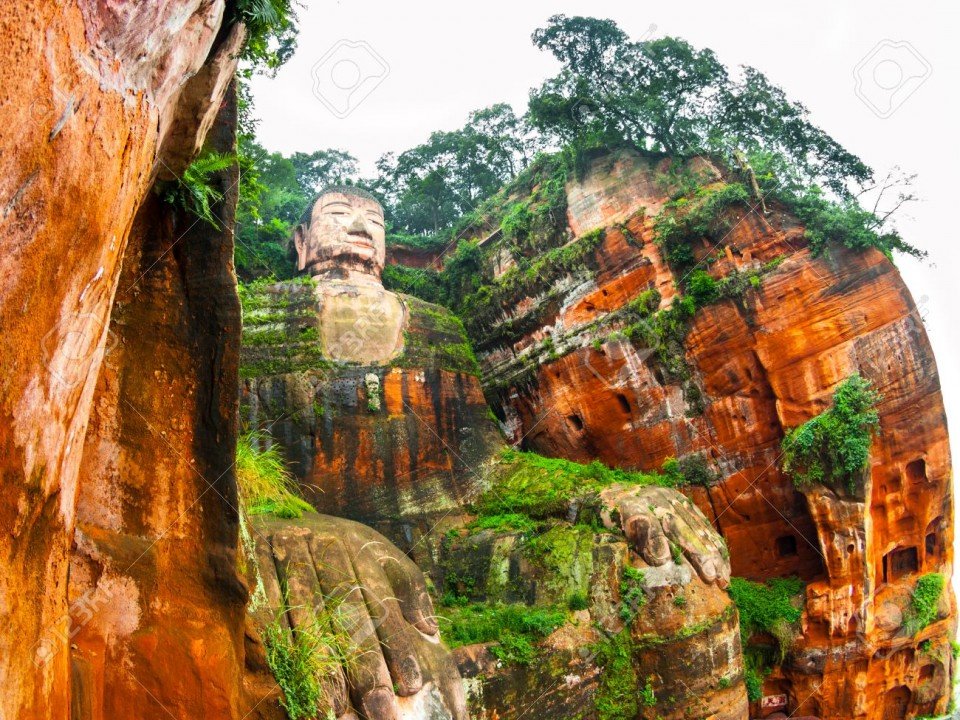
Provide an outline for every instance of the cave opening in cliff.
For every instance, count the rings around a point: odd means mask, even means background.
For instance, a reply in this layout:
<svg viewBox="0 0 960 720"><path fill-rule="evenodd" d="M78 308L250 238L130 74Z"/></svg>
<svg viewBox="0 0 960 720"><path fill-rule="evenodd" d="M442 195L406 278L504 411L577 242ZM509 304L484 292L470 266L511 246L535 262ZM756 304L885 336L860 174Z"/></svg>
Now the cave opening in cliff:
<svg viewBox="0 0 960 720"><path fill-rule="evenodd" d="M919 458L907 464L906 469L906 475L908 480L912 483L919 483L927 481L926 465L925 460L921 458Z"/></svg>
<svg viewBox="0 0 960 720"><path fill-rule="evenodd" d="M883 556L883 583L892 582L917 572L919 569L918 552L916 547L899 547Z"/></svg>
<svg viewBox="0 0 960 720"><path fill-rule="evenodd" d="M787 535L776 538L776 548L778 556L782 558L796 556L798 552L797 547L797 540L795 536L791 535Z"/></svg>

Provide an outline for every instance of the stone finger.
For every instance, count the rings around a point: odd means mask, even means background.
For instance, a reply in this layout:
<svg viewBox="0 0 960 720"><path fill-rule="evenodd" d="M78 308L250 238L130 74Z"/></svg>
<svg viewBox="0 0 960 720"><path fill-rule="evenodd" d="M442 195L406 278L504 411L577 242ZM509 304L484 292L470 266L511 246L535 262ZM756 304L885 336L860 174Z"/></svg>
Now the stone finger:
<svg viewBox="0 0 960 720"><path fill-rule="evenodd" d="M364 703L390 707L370 694L385 687L393 698L391 675L381 649L375 626L369 615L365 599L346 548L339 537L314 533L310 544L317 574L331 618L338 631L345 636L345 672L354 704L370 718L381 716L367 714ZM397 717L395 713L383 717Z"/></svg>
<svg viewBox="0 0 960 720"><path fill-rule="evenodd" d="M382 651L391 675L396 693L405 697L417 693L423 686L423 675L417 655L417 648L422 639L405 617L382 563L387 559L384 548L389 547L387 541L368 529L359 526L352 529L350 546L363 548L352 557L355 574L360 582L369 615L375 626ZM412 572L419 573L414 567Z"/></svg>
<svg viewBox="0 0 960 720"><path fill-rule="evenodd" d="M292 625L296 628L309 626L314 620L317 610L322 608L320 584L315 568L309 545L310 531L295 528L276 531L272 537L273 551L277 566L282 588L285 592L285 602Z"/></svg>
<svg viewBox="0 0 960 720"><path fill-rule="evenodd" d="M403 616L420 631L429 635L436 635L439 629L432 601L429 595L423 573L407 556L391 545L379 560L398 601Z"/></svg>

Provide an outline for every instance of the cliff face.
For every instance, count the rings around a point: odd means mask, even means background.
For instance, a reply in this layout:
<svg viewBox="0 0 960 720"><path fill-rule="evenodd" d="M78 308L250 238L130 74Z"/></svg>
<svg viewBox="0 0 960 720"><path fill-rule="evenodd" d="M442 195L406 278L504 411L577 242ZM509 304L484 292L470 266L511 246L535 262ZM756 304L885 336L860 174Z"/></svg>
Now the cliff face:
<svg viewBox="0 0 960 720"><path fill-rule="evenodd" d="M213 708L224 717L243 717L242 658L245 591L231 563L236 542L235 487L230 470L235 403L232 383L221 384L235 372L238 317L231 270L232 236L205 234L146 195L157 176L176 177L204 143L234 72L244 28L221 28L225 4L219 0L172 0L163 3L23 2L4 11L0 31L8 49L0 63L2 142L0 146L0 277L0 356L4 370L0 385L0 521L7 530L0 541L0 677L5 688L0 704L3 718L102 717L160 712L158 704L195 717ZM230 148L232 119L224 116L216 147ZM209 477L217 492L205 493Z"/></svg>
<svg viewBox="0 0 960 720"><path fill-rule="evenodd" d="M541 280L521 284L507 272L498 281L513 292L507 305L489 310L484 326L471 325L489 397L515 440L543 454L653 471L671 456L700 471L684 489L728 541L733 574L756 579L796 575L807 583L803 631L787 661L766 681L765 694L787 695L790 711L828 718L902 717L901 712L932 714L946 707L951 661L947 646L955 625L951 592L943 593L937 621L915 635L900 620L920 574L936 572L950 577L952 562L952 512L949 446L935 362L914 302L892 263L876 251L855 252L835 247L822 257L813 257L796 222L776 207L767 215L734 208L722 239L692 241L694 260L727 288L738 287L702 307L671 336L657 322L689 274L673 272L654 243L653 223L671 194L667 163L622 152L594 161L582 180L571 180L566 186L569 244L560 260L576 255L581 261L555 272L549 265L538 267ZM864 493L851 497L816 484L801 493L780 469L783 433L827 409L834 388L857 371L883 395ZM511 244L495 235L485 248L494 276L513 264ZM700 163L712 183L721 180L718 170ZM628 327L640 317L646 324L638 334Z"/></svg>

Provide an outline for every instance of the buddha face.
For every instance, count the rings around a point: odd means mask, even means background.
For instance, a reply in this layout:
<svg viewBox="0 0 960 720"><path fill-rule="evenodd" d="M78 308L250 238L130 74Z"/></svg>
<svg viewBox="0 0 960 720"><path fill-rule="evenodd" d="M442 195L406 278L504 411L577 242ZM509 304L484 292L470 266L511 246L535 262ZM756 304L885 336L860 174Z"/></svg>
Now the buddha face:
<svg viewBox="0 0 960 720"><path fill-rule="evenodd" d="M369 275L379 281L385 261L385 231L383 210L378 201L356 195L333 191L320 196L312 208L309 224L302 224L295 229L294 240L298 257L298 269L308 271L312 276L324 275L348 277L355 274Z"/></svg>

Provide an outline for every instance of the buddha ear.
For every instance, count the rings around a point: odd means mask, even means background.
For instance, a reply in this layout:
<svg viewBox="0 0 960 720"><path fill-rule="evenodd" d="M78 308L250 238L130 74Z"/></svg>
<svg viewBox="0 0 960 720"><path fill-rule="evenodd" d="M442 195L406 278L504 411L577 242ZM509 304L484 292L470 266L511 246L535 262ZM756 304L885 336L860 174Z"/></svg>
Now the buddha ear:
<svg viewBox="0 0 960 720"><path fill-rule="evenodd" d="M306 263L307 242L306 227L303 223L294 228L293 242L297 257L297 270L301 271L305 269Z"/></svg>

